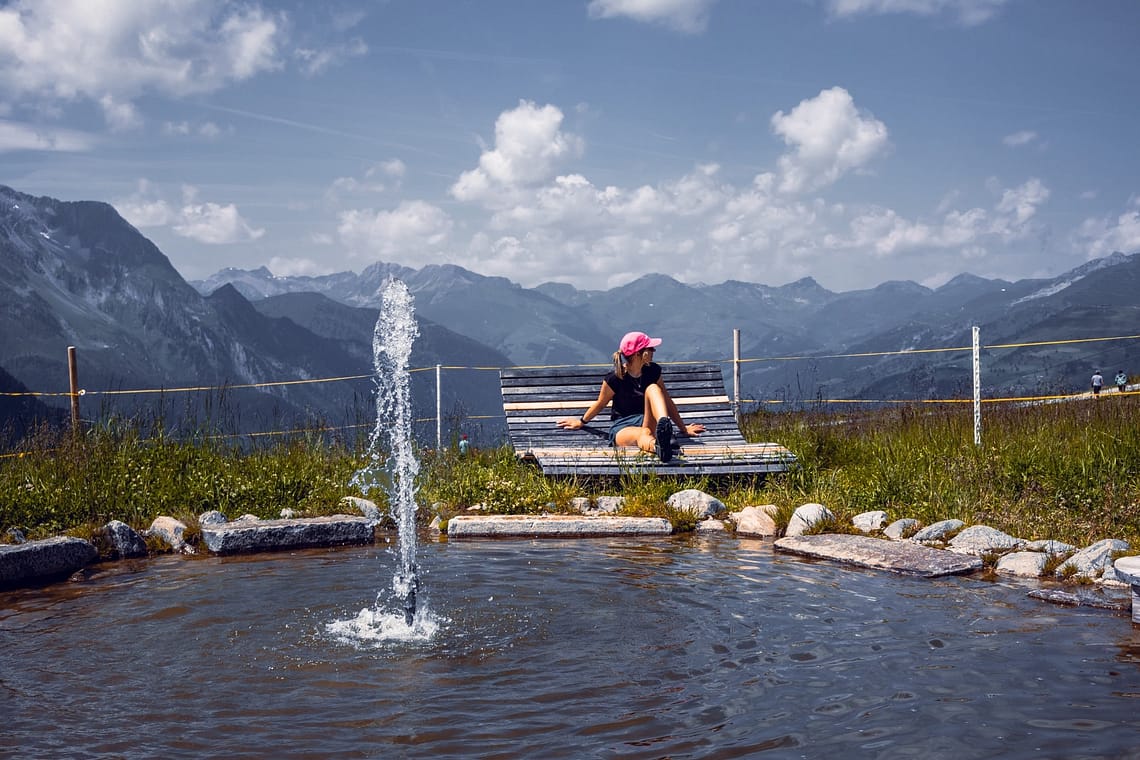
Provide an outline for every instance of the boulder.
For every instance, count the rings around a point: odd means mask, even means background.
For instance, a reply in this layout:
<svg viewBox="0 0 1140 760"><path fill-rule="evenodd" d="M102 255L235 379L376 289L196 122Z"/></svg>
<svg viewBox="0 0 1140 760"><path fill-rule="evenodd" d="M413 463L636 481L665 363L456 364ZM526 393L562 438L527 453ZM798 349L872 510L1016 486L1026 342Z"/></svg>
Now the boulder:
<svg viewBox="0 0 1140 760"><path fill-rule="evenodd" d="M570 500L569 506L571 510L581 513L585 513L592 510L591 502L588 497L575 497Z"/></svg>
<svg viewBox="0 0 1140 760"><path fill-rule="evenodd" d="M931 542L941 543L947 541L955 534L964 527L964 522L956 519L947 519L935 523L920 530L911 537L911 540L922 543Z"/></svg>
<svg viewBox="0 0 1140 760"><path fill-rule="evenodd" d="M834 518L833 513L821 504L815 503L809 503L800 506L793 513L785 532L785 536L799 536L803 535L819 522Z"/></svg>
<svg viewBox="0 0 1140 760"><path fill-rule="evenodd" d="M709 518L697 523L695 530L698 533L721 533L725 532L727 528L725 522L719 519L713 518Z"/></svg>
<svg viewBox="0 0 1140 760"><path fill-rule="evenodd" d="M608 513L614 513L620 511L623 507L625 503L625 497L619 496L600 496L596 498L595 505L599 512Z"/></svg>
<svg viewBox="0 0 1140 760"><path fill-rule="evenodd" d="M918 521L912 518L901 518L888 525L883 531L885 537L895 540L900 540L909 538L916 534L922 526Z"/></svg>
<svg viewBox="0 0 1140 760"><path fill-rule="evenodd" d="M698 489L686 489L672 494L666 501L667 505L680 512L686 513L698 519L715 516L727 512L725 505L718 499Z"/></svg>
<svg viewBox="0 0 1140 760"><path fill-rule="evenodd" d="M1027 543L1024 548L1029 551L1039 552L1043 552L1050 555L1062 555L1069 554L1076 551L1077 547L1063 542L1051 540L1035 540Z"/></svg>
<svg viewBox="0 0 1140 760"><path fill-rule="evenodd" d="M359 511L361 515L371 520L378 521L382 518L382 513L378 506L375 502L365 498L350 496L346 496L341 499L341 503L354 508Z"/></svg>
<svg viewBox="0 0 1140 760"><path fill-rule="evenodd" d="M202 528L203 539L210 552L223 555L302 548L371 543L374 539L374 522L363 516L334 515L323 517L281 520L236 521L222 525L206 526Z"/></svg>
<svg viewBox="0 0 1140 760"><path fill-rule="evenodd" d="M448 522L448 540L472 537L520 537L525 538L654 535L669 535L673 528L667 519L654 517L592 516L554 515L545 516L523 515L458 515Z"/></svg>
<svg viewBox="0 0 1140 760"><path fill-rule="evenodd" d="M160 539L176 552L193 553L193 548L186 544L183 539L187 526L177 519L167 516L160 516L155 518L147 532L150 535Z"/></svg>
<svg viewBox="0 0 1140 760"><path fill-rule="evenodd" d="M217 510L211 510L198 515L198 526L222 524L228 522L228 518L221 512Z"/></svg>
<svg viewBox="0 0 1140 760"><path fill-rule="evenodd" d="M997 573L1022 577L1030 577L1035 578L1041 576L1048 561L1048 555L1044 553L1035 551L1017 551L1002 556L998 561L995 567Z"/></svg>
<svg viewBox="0 0 1140 760"><path fill-rule="evenodd" d="M1130 545L1126 541L1115 539L1103 539L1075 553L1059 566L1055 572L1057 577L1065 577L1071 574L1081 577L1092 579L1101 578L1107 580L1116 580L1112 556L1113 552L1120 552L1129 551Z"/></svg>
<svg viewBox="0 0 1140 760"><path fill-rule="evenodd" d="M102 527L101 532L111 551L112 558L133 558L146 556L149 552L142 536L128 525L118 520L112 520Z"/></svg>
<svg viewBox="0 0 1140 760"><path fill-rule="evenodd" d="M976 525L965 528L950 540L947 548L952 551L979 557L989 554L1003 554L1015 549L1022 548L1026 542L1022 539L1015 538L1001 531L988 526Z"/></svg>
<svg viewBox="0 0 1140 760"><path fill-rule="evenodd" d="M878 510L865 512L855 516L852 520L853 526L858 530L864 533L870 533L882 531L886 524L887 514L885 511Z"/></svg>
<svg viewBox="0 0 1140 760"><path fill-rule="evenodd" d="M763 506L748 506L739 511L730 514L730 520L734 523L737 534L747 536L775 536L777 531L774 515L778 512L776 505L765 505Z"/></svg>
<svg viewBox="0 0 1140 760"><path fill-rule="evenodd" d="M0 545L0 589L31 585L64 579L97 559L99 553L91 543L78 538L63 536L43 540L31 541L16 545Z"/></svg>

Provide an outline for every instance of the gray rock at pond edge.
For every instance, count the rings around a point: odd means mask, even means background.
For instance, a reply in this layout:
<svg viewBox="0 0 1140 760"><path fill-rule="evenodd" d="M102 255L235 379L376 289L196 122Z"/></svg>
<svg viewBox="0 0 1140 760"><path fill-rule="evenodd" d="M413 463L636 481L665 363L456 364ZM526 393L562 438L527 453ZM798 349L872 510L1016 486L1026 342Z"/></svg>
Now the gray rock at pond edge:
<svg viewBox="0 0 1140 760"><path fill-rule="evenodd" d="M749 536L775 536L777 531L774 516L779 508L775 505L764 505L762 506L746 506L741 511L730 513L730 518L734 524L738 535Z"/></svg>
<svg viewBox="0 0 1140 760"><path fill-rule="evenodd" d="M921 524L916 519L910 518L901 518L893 522L883 530L883 534L888 538L895 540L900 540L910 538L920 530Z"/></svg>
<svg viewBox="0 0 1140 760"><path fill-rule="evenodd" d="M790 519L785 532L785 536L801 536L821 521L835 518L833 513L824 506L817 503L806 503L797 508Z"/></svg>
<svg viewBox="0 0 1140 760"><path fill-rule="evenodd" d="M365 498L350 496L346 496L341 499L342 504L356 508L364 517L374 521L378 521L382 519L382 513L378 506L375 502Z"/></svg>
<svg viewBox="0 0 1140 760"><path fill-rule="evenodd" d="M62 536L15 545L0 545L0 586L9 588L37 584L65 578L96 560L98 556L97 550L91 543L78 538Z"/></svg>
<svg viewBox="0 0 1140 760"><path fill-rule="evenodd" d="M569 502L570 509L580 513L586 513L592 510L591 500L587 497L573 497Z"/></svg>
<svg viewBox="0 0 1140 760"><path fill-rule="evenodd" d="M708 518L697 523L695 530L698 533L722 533L726 531L726 523L722 520L714 518Z"/></svg>
<svg viewBox="0 0 1140 760"><path fill-rule="evenodd" d="M13 544L22 544L27 542L25 535L19 528L11 528L7 531L7 535L11 538Z"/></svg>
<svg viewBox="0 0 1140 760"><path fill-rule="evenodd" d="M221 512L217 510L210 510L199 515L197 519L199 526L218 524L222 524L228 522L227 517Z"/></svg>
<svg viewBox="0 0 1140 760"><path fill-rule="evenodd" d="M213 553L222 555L303 548L372 543L374 539L374 521L362 516L335 515L330 516L289 520L236 521L222 525L203 526L202 537L208 549Z"/></svg>
<svg viewBox="0 0 1140 760"><path fill-rule="evenodd" d="M780 538L774 543L776 550L822 559L827 559L865 567L932 578L973 572L982 568L982 561L978 558L933 548L910 542L900 542L860 535L838 534L822 534Z"/></svg>
<svg viewBox="0 0 1140 760"><path fill-rule="evenodd" d="M1116 580L1116 576L1113 567L1112 553L1127 551L1130 547L1127 541L1116 539L1103 539L1075 553L1059 566L1055 572L1056 577L1064 577L1070 574L1091 579Z"/></svg>
<svg viewBox="0 0 1140 760"><path fill-rule="evenodd" d="M964 522L957 519L949 519L934 523L920 530L911 537L912 541L923 543L928 542L945 542L954 534L959 531L964 527Z"/></svg>
<svg viewBox="0 0 1140 760"><path fill-rule="evenodd" d="M854 527L864 533L872 533L881 531L886 524L887 518L887 513L881 510L862 512L851 520Z"/></svg>
<svg viewBox="0 0 1140 760"><path fill-rule="evenodd" d="M1131 619L1134 624L1140 624L1140 556L1125 556L1114 561L1114 571L1117 578L1122 582L1129 585L1130 591Z"/></svg>
<svg viewBox="0 0 1140 760"><path fill-rule="evenodd" d="M1063 542L1052 540L1035 540L1027 543L1024 548L1028 551L1041 552L1051 555L1062 555L1069 554L1076 551L1077 547Z"/></svg>
<svg viewBox="0 0 1140 760"><path fill-rule="evenodd" d="M147 532L150 535L158 538L171 547L172 551L190 554L194 553L193 547L187 545L183 539L187 526L177 519L167 516L160 516L155 518Z"/></svg>
<svg viewBox="0 0 1140 760"><path fill-rule="evenodd" d="M605 515L589 516L555 515L540 516L528 515L459 515L449 520L447 528L448 539L500 537L529 538L554 537L558 538L573 537L670 535L673 528L667 519L652 517L630 517Z"/></svg>
<svg viewBox="0 0 1140 760"><path fill-rule="evenodd" d="M1030 577L1035 578L1041 576L1049 559L1049 555L1035 551L1017 551L1002 556L998 561L995 567L995 572L1020 577Z"/></svg>
<svg viewBox="0 0 1140 760"><path fill-rule="evenodd" d="M686 489L674 493L667 499L666 504L676 510L687 513L698 519L715 516L727 512L725 505L718 499L698 489Z"/></svg>
<svg viewBox="0 0 1140 760"><path fill-rule="evenodd" d="M625 503L625 497L621 496L597 496L595 503L597 510L604 513L614 513L621 510Z"/></svg>
<svg viewBox="0 0 1140 760"><path fill-rule="evenodd" d="M975 525L966 528L951 539L947 547L951 551L982 557L987 554L1001 554L1024 547L1025 540L1013 537L1001 531L985 525Z"/></svg>
<svg viewBox="0 0 1140 760"><path fill-rule="evenodd" d="M111 547L113 558L133 558L145 556L149 553L145 541L142 536L128 525L118 520L112 520L102 527L101 531L103 536Z"/></svg>

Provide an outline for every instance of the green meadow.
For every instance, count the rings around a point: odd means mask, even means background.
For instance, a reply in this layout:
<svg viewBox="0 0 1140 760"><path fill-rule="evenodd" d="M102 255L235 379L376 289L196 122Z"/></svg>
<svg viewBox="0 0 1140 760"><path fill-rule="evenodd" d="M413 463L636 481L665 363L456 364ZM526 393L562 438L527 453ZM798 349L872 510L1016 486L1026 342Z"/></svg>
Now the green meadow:
<svg viewBox="0 0 1140 760"><path fill-rule="evenodd" d="M983 409L982 446L974 445L972 413L968 404L949 408L910 405L864 413L840 414L815 411L746 414L741 423L748 440L781 442L798 456L798 468L770 479L685 479L633 475L608 480L543 477L534 467L518 462L509 448L477 449L462 457L455 447L422 451L417 500L421 521L458 514L477 504L493 514L568 511L573 497L619 494L626 496L625 514L666 516L681 530L692 528L691 519L671 512L664 501L680 488L700 488L720 498L732 511L753 504L777 504L781 523L803 502L821 502L839 518L827 529L841 529L858 512L884 509L890 518L914 517L926 524L948 518L989 525L1025 539L1055 539L1082 546L1102 538L1122 538L1140 547L1140 397L1109 395L1100 399L1030 406L990 404ZM63 533L86 537L109 520L118 519L141 531L162 514L191 523L203 511L219 510L232 519L247 513L274 519L287 507L303 517L343 512L342 496L362 494L349 485L352 475L366 463L365 442L300 431L268 442L202 436L176 437L121 420L85 430L81 436L42 429L0 460L0 542L13 527L36 539ZM366 494L383 507L387 497L380 486Z"/></svg>

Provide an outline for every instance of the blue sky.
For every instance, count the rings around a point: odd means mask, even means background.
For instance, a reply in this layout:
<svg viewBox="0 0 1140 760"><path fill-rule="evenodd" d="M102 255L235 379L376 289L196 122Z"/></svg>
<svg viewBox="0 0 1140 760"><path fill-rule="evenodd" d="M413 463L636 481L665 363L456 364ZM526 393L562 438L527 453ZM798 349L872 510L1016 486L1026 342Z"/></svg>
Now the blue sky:
<svg viewBox="0 0 1140 760"><path fill-rule="evenodd" d="M203 278L221 268L267 266L277 275L359 270L380 259L412 266L448 262L531 286L554 280L592 289L614 288L652 271L707 284L733 279L779 285L807 276L838 292L906 278L934 287L963 272L1009 279L1051 276L1113 251L1140 252L1140 4L1131 0L454 0L331 0L325 3L210 0L10 0L0 3L0 182L27 193L109 202L162 249L187 279Z"/></svg>

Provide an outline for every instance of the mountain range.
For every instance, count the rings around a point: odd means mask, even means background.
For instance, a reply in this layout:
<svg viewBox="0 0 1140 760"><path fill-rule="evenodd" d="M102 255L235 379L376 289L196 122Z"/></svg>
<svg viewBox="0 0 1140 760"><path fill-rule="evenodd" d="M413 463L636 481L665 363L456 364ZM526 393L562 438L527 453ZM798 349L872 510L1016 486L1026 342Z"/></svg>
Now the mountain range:
<svg viewBox="0 0 1140 760"><path fill-rule="evenodd" d="M1132 335L1140 317L1140 254L1113 253L1055 278L1007 281L962 274L935 290L912 282L886 282L873 289L835 293L808 278L777 287L734 280L712 285L684 283L656 273L611 290L583 290L555 282L531 288L452 265L407 266L378 262L361 271L314 277L275 277L268 269L224 269L204 281L186 282L162 252L107 204L34 197L0 185L0 379L10 386L55 393L68 390L67 346L77 346L84 417L143 412L246 432L322 422L367 427L372 417L372 338L383 284L392 276L404 281L413 295L420 332L411 360L417 370L443 365L441 397L448 428L493 438L501 432L497 366L607 362L622 333L636 328L664 338L659 361L726 361L732 358L732 330L740 329L744 398L809 402L814 399L924 399L968 395L971 380L969 351L890 355L900 350L969 347L971 326L979 325L983 344L993 346ZM1120 340L986 349L982 381L987 397L1083 389L1094 368L1113 374L1137 356L1135 340ZM413 372L415 412L434 436L435 372ZM356 377L334 382L240 388L234 386L331 377ZM8 418L52 415L42 404L29 402ZM140 389L166 389L162 394L106 393ZM226 390L186 391L177 389L221 386ZM58 408L67 399L43 398Z"/></svg>

